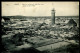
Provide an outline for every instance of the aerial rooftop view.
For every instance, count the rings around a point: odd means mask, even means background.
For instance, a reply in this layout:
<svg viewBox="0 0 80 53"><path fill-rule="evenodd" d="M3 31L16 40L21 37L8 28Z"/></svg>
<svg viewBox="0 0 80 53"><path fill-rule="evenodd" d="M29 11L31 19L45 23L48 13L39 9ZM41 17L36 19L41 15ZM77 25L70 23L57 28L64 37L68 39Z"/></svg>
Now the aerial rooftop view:
<svg viewBox="0 0 80 53"><path fill-rule="evenodd" d="M53 3L51 2L30 2L32 3L28 2L2 2L2 12L1 25L2 29L1 33L2 45L2 53L79 53L79 18L78 9L79 11L78 7L75 7L75 8L72 6L77 6L77 3L79 2L53 2ZM49 7L51 8L45 9L51 5L53 5L54 4L54 8L52 8L52 6ZM34 13L31 11L30 10L34 9L37 8ZM70 10L73 9L72 12L73 13L69 13L69 8ZM55 7L60 4L61 7ZM75 15L74 9L77 13ZM22 11L22 7L25 8ZM63 10L59 8L64 8L64 10ZM39 8L44 8L40 10ZM48 13L47 15L48 11L50 11L49 14ZM68 9L68 10L65 11L65 9ZM63 5L64 3L65 5L65 6ZM41 7L38 6L42 5L41 6ZM21 3L22 5L21 7ZM63 13L64 12L66 13ZM49 3L49 5L48 4Z"/></svg>

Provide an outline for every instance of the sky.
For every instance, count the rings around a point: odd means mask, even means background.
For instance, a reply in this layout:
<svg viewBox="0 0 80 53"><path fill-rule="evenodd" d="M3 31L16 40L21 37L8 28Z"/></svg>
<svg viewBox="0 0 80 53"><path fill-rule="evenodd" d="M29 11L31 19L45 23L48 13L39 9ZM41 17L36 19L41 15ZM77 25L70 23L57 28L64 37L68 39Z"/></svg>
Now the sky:
<svg viewBox="0 0 80 53"><path fill-rule="evenodd" d="M51 16L51 11L54 7L55 11L55 15L58 16L79 16L79 2L1 2L2 6L1 7L2 12L2 16L13 16L17 15L28 16Z"/></svg>

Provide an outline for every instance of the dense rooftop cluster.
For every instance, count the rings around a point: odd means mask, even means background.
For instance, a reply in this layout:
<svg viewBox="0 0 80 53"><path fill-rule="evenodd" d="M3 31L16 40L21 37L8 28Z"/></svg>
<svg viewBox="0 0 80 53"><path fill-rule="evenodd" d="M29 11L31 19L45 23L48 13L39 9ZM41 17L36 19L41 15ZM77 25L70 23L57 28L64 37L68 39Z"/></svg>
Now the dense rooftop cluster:
<svg viewBox="0 0 80 53"><path fill-rule="evenodd" d="M37 48L38 47L45 45L51 44L62 41L69 40L76 40L76 42L80 42L78 41L79 31L79 27L77 27L77 23L72 19L68 19L70 20L66 23L62 22L64 23L57 23L53 26L50 25L50 23L46 24L48 23L43 21L45 20L45 21L49 19L40 20L36 21L35 19L4 19L2 23L1 22L2 26L2 42L5 47L7 50L11 50L11 48L16 48L16 47L24 44L28 44L32 46L31 47ZM57 18L56 20L58 20Z"/></svg>

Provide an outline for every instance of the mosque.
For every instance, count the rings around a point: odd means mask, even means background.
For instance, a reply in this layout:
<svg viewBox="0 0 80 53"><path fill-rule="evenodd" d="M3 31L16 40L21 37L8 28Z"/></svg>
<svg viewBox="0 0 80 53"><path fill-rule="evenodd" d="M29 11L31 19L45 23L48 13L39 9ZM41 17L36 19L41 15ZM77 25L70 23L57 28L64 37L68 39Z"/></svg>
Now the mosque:
<svg viewBox="0 0 80 53"><path fill-rule="evenodd" d="M67 16L68 17L64 16L59 17L61 16L57 17L59 16L55 16L55 11L54 7L51 11L51 16L38 16L40 17L32 16L34 17L30 16L3 16L2 18L2 22L8 22L8 24L10 20L15 20L13 21L18 20L23 20L27 21L28 19L29 23L31 21L32 22L41 23L46 22L44 23L48 24L52 26L56 25L56 23L64 23L64 24L66 23L62 21L67 20L68 20L72 19L72 17L67 18L69 17ZM73 19L74 20L78 20L75 16L76 19L73 18ZM68 22L69 21L65 22L68 23ZM60 18L60 19L59 20L59 18Z"/></svg>

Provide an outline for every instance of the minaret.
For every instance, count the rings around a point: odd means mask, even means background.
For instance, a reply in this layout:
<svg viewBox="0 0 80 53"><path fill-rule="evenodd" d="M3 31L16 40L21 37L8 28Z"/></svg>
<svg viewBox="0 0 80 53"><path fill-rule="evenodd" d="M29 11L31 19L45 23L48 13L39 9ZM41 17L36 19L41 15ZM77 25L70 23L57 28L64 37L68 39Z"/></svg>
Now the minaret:
<svg viewBox="0 0 80 53"><path fill-rule="evenodd" d="M51 11L51 25L54 25L55 23L55 10L53 8Z"/></svg>

